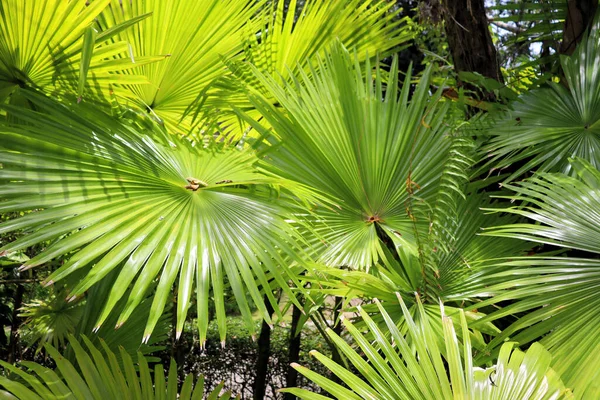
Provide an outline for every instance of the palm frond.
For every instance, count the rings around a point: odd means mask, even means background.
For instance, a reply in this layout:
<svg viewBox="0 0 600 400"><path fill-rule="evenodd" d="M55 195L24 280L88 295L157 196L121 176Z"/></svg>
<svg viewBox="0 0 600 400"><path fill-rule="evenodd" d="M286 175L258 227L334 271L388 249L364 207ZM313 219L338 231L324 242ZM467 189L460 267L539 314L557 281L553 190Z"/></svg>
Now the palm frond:
<svg viewBox="0 0 600 400"><path fill-rule="evenodd" d="M534 0L527 0L516 2L501 0L495 4L488 8L491 12L493 16L491 20L492 26L495 23L505 24L513 28L513 31L505 29L508 37L505 39L507 43L522 46L526 43L542 43L553 47L556 52L558 52L564 26L564 22L567 16L567 1L561 0L556 0L549 2L538 2Z"/></svg>
<svg viewBox="0 0 600 400"><path fill-rule="evenodd" d="M171 362L166 378L163 365L156 364L152 373L143 354L138 354L136 364L126 352L121 351L122 365L118 362L117 355L101 342L102 351L91 343L87 338L83 337L86 349L72 336L68 339L76 354L76 363L72 363L61 356L54 347L46 344L46 348L56 364L55 370L32 362L22 362L22 369L2 361L0 363L11 376L0 376L0 386L6 390L0 390L2 398L13 399L48 400L71 398L95 400L114 399L134 399L199 400L205 398L215 400L227 400L232 396L229 392L222 393L223 383L205 394L203 375L195 382L192 374L186 375L180 390L176 363Z"/></svg>
<svg viewBox="0 0 600 400"><path fill-rule="evenodd" d="M50 343L53 347L62 351L66 349L69 334L77 338L85 335L94 345L99 345L101 340L111 350L117 352L121 349L133 356L138 352L146 355L163 348L155 345L165 340L169 331L171 321L170 308L168 304L166 311L160 318L150 337L145 343L141 344L145 332L144 327L151 311L152 299L151 295L144 299L128 321L120 329L115 329L118 317L118 313L113 313L101 328L97 330L95 324L106 302L117 275L113 272L110 276L90 289L87 294L70 301L66 286L59 291L53 291L47 299L33 301L22 308L20 316L26 318L22 335L28 346L36 345L36 352L42 351L45 343ZM116 306L116 310L123 310L128 296L128 292ZM75 355L68 348L63 355L70 360ZM155 358L148 358L148 361L160 361Z"/></svg>
<svg viewBox="0 0 600 400"><path fill-rule="evenodd" d="M264 5L264 1L216 0L172 0L167 2L156 0L137 0L124 2L113 0L102 15L101 27L109 27L151 12L151 17L140 22L132 29L119 32L116 37L129 43L135 57L160 55L166 58L163 62L139 66L124 72L124 79L130 74L144 75L149 81L150 85L132 85L125 83L114 88L114 93L126 105L150 113L174 132L188 132L191 118L182 119L185 111L199 94L207 89L211 82L223 76L227 71L222 60L238 59L243 48L243 33L258 31L260 10Z"/></svg>
<svg viewBox="0 0 600 400"><path fill-rule="evenodd" d="M276 134L248 119L267 138L264 142L255 144L266 158L266 168L287 179L312 188L329 199L329 203L321 203L313 212L315 228L325 246L317 241L321 248L320 260L328 265L367 268L386 258L380 236L384 237L403 251L416 251L415 231L428 230L427 216L416 215L416 209L431 206L451 144L444 118L449 105L440 101L438 94L431 97L428 91L428 74L423 77L409 103L410 83L398 88L397 65L394 61L386 86L378 66L373 76L370 63L361 68L359 60L338 43L324 59L315 61L319 66L310 76L301 71L300 84L281 84L254 68L256 76L283 108L277 108L261 96L251 95L252 102Z"/></svg>
<svg viewBox="0 0 600 400"><path fill-rule="evenodd" d="M600 53L598 46L600 39L600 21L597 20L592 27L589 36L582 41L572 56L561 59L568 89L557 83L549 83L550 87L527 92L513 106L514 110L500 123L489 130L493 136L489 144L482 149L490 158L485 168L502 169L522 160L522 165L504 181L510 181L533 169L542 172L561 172L572 174L568 157L579 157L585 159L597 168L600 167L600 76L597 72L597 66L600 61Z"/></svg>
<svg viewBox="0 0 600 400"><path fill-rule="evenodd" d="M21 308L19 316L25 319L25 339L28 346L37 345L37 351L40 351L45 343L49 343L56 347L65 347L67 335L74 333L83 313L83 304L81 298L71 302L67 302L67 292L63 290L51 293L46 299L35 299L25 305Z"/></svg>
<svg viewBox="0 0 600 400"><path fill-rule="evenodd" d="M525 205L518 204L509 208L503 208L497 211L507 212L525 217L537 223L528 223L496 226L492 231L485 234L516 238L582 250L595 253L600 253L600 172L590 163L582 159L575 159L570 162L574 168L577 178L559 174L538 174L532 178L521 182L505 185L506 188L515 191L517 195L507 196L512 201L519 201Z"/></svg>
<svg viewBox="0 0 600 400"><path fill-rule="evenodd" d="M269 10L261 18L262 25L259 32L249 31L246 36L242 59L227 63L232 74L212 83L218 89L210 96L206 93L199 97L195 105L203 107L204 122L217 108L221 129L232 138L239 138L247 128L247 123L240 126L234 113L229 113L224 116L223 112L233 108L242 109L257 120L262 116L254 109L241 89L247 88L262 93L274 104L275 100L252 72L252 66L281 83L292 82L300 71L311 74L310 67L318 68L318 63L314 62L316 56L321 55L337 40L355 52L361 62L370 57L385 57L392 52L398 52L414 35L408 18L398 18L400 10L392 11L393 3L377 0L348 0L340 1L310 0L303 2L301 9L297 10L297 0L289 2L281 0L272 2Z"/></svg>
<svg viewBox="0 0 600 400"><path fill-rule="evenodd" d="M451 219L445 211L442 215L445 219L444 234L445 245L436 247L440 235L432 231L429 237L425 236L420 242L423 249L431 252L427 257L427 261L431 263L424 266L418 254L400 253L400 262L390 266L379 265L366 272L341 269L319 268L312 276L313 287L320 287L323 292L333 295L364 298L365 304L361 307L381 326L385 325L377 307L369 303L369 299L378 298L383 306L401 331L405 330L405 322L402 314L396 305L396 293L400 293L408 299L412 293L419 293L428 315L434 319L439 318L439 309L436 305L440 299L444 301L447 315L457 319L459 308L467 307L478 299L468 295L473 287L486 288L490 283L485 272L506 258L524 256L534 246L530 243L512 238L501 238L479 235L482 229L492 226L500 221L506 224L517 222L515 217L485 214L477 208L487 204L483 196L468 192L464 198L460 197L456 204L457 208ZM488 320L474 324L487 316L480 308L467 311L466 316L469 324L475 328L472 340L476 348L483 349L485 345L481 333L496 337L501 331ZM415 316L416 306L408 300L409 309ZM408 281L404 278L403 271L408 272Z"/></svg>
<svg viewBox="0 0 600 400"><path fill-rule="evenodd" d="M477 228L473 223L483 223L484 221L472 216L470 207L477 207L477 201L481 201L481 197L467 192L468 172L474 163L475 151L475 143L468 134L468 130L458 127L449 137L451 144L448 157L443 166L440 181L432 208L429 212L430 229L418 239L418 260L404 260L405 264L420 265L423 279L419 288L414 288L421 292L432 292L437 293L438 289L442 289L442 284L438 282L441 275L441 269L451 267L443 271L447 279L449 273L454 273L451 268L469 263L465 259L453 259L454 265L449 266L444 257L450 255L461 257L464 248L455 248L463 244L473 235L472 231ZM437 288L432 283L437 281ZM470 196L468 201L466 195Z"/></svg>
<svg viewBox="0 0 600 400"><path fill-rule="evenodd" d="M399 296L402 311L407 322L408 330L406 334L401 333L383 307L377 304L392 336L391 341L365 311L361 311L361 316L375 338L372 342L348 320L344 320L344 324L361 353L331 330L327 332L331 339L352 364L358 374L353 373L317 351L310 352L343 382L343 386L308 369L296 364L294 368L338 399L507 399L559 399L572 398L556 373L550 368L551 356L540 344L533 344L525 353L515 348L514 343L504 343L496 365L486 369L473 367L473 359L466 320L461 311L460 319L463 341L459 343L452 320L441 309L442 319L435 322L442 327L445 346L444 356L436 341L434 331L421 304L417 301L419 319L414 319ZM304 399L325 399L303 389L291 388L282 390Z"/></svg>
<svg viewBox="0 0 600 400"><path fill-rule="evenodd" d="M146 323L152 312L154 287L153 286L134 312L123 325L116 329L119 317L119 312L124 309L131 292L127 291L115 305L114 310L98 330L97 323L106 303L110 298L111 291L118 276L119 271L115 270L102 280L87 291L82 315L74 335L78 338L85 335L94 345L99 346L101 339L110 350L117 353L122 349L133 357L139 352L143 354L149 362L155 362L160 360L150 355L164 348L163 345L172 329L172 313L175 312L169 300L166 305L164 310L152 331L151 335L143 344L142 341L146 333ZM63 355L72 360L73 352L69 351Z"/></svg>
<svg viewBox="0 0 600 400"><path fill-rule="evenodd" d="M87 105L80 104L73 110L40 95L21 93L40 110L35 111L5 106L28 125L0 125L0 159L3 164L0 211L43 209L0 225L0 233L23 229L30 233L3 247L1 251L12 251L49 239L58 239L43 252L25 263L22 268L30 268L41 265L57 256L75 252L67 262L47 278L46 284L57 282L79 270L84 276L71 290L70 298L80 296L116 269L119 274L97 323L98 327L106 320L122 297L130 290L126 304L117 322L118 327L128 319L158 279L145 336L146 341L163 312L173 287L177 281L178 310L177 330L181 331L195 285L200 337L204 342L208 320L208 305L211 288L223 341L225 336L224 285L225 276L251 330L255 328L247 296L251 298L259 313L269 322L270 318L263 300L263 290L277 312L277 302L271 291L271 285L283 288L285 295L296 301L287 281L297 282L291 264L302 256L297 232L286 222L291 208L285 208L284 196L278 197L279 189L284 181L263 172L257 164L258 159L252 149L240 150L222 143L195 144L185 139L170 136L156 124L131 124L115 119Z"/></svg>
<svg viewBox="0 0 600 400"><path fill-rule="evenodd" d="M489 344L491 348L501 345L502 341L509 338L523 344L540 339L553 355L555 369L562 374L565 383L572 387L577 398L596 398L600 388L595 382L599 380L600 362L596 356L600 343L600 320L597 311L600 304L597 294L597 288L600 283L600 262L596 259L548 257L540 255L507 260L465 279L465 295L489 298L477 304L478 308L493 304L510 304L482 319L478 323L488 322L519 313L524 313ZM524 204L494 210L523 216L535 222L497 226L484 232L486 236L515 238L581 250L596 254L600 254L600 172L585 160L572 160L573 168L579 179L559 174L540 174L528 180L506 186L517 193L509 198Z"/></svg>
<svg viewBox="0 0 600 400"><path fill-rule="evenodd" d="M147 83L143 76L132 74L126 76L111 74L116 71L123 71L138 65L154 62L161 59L153 56L136 58L136 65L127 57L128 44L123 41L114 40L114 34L129 27L140 19L122 20L120 24L111 26L100 32L96 32L94 22L107 6L111 0L99 0L89 4L84 0L42 0L38 1L2 0L0 4L0 102L4 102L9 95L15 95L18 87L36 87L48 92L66 92L83 94L84 86L89 91L108 93L110 86L116 82L134 84L142 84Z"/></svg>

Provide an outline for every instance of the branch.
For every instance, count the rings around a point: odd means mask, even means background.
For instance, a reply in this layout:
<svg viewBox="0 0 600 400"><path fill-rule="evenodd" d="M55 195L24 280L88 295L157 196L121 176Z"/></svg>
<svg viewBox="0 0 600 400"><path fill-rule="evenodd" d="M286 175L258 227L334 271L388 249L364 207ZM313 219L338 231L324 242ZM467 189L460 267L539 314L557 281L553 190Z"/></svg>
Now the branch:
<svg viewBox="0 0 600 400"><path fill-rule="evenodd" d="M14 279L10 280L0 280L0 284L16 284L29 283L40 282L43 280L41 279Z"/></svg>
<svg viewBox="0 0 600 400"><path fill-rule="evenodd" d="M518 26L512 25L509 24L501 21L496 21L492 18L488 18L489 22L493 25L497 26L497 27L502 29L516 34L520 34L524 32L526 30Z"/></svg>

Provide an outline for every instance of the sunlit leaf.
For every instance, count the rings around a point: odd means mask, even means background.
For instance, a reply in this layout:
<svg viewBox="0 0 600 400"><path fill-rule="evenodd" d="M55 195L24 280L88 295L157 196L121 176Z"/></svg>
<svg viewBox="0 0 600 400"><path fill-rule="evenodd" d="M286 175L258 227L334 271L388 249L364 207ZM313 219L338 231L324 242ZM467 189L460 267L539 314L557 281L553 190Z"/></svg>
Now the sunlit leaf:
<svg viewBox="0 0 600 400"><path fill-rule="evenodd" d="M30 125L0 127L0 158L3 162L0 211L44 209L1 224L0 233L26 228L30 233L3 247L1 251L14 251L45 240L61 238L40 254L24 263L23 268L38 266L58 256L76 252L69 260L46 279L46 283L58 282L77 271L82 271L84 278L71 288L69 296L80 296L115 269L119 274L96 324L101 326L127 292L127 302L117 322L117 328L126 321L155 284L156 290L145 332L146 341L162 314L173 287L178 281L178 331L182 328L194 291L198 310L201 342L206 336L209 295L215 299L217 321L225 320L223 299L226 280L251 331L255 326L247 296L265 319L271 321L263 300L264 293L275 309L279 310L270 286L282 288L289 298L296 299L287 284L295 280L296 271L289 266L301 256L298 235L287 221L290 211L277 189L284 181L263 172L258 165L258 159L251 149L242 150L220 143L200 144L170 136L156 124L124 123L83 104L76 105L76 112L39 95L21 93L41 111L30 111L6 106L9 110ZM219 324L223 340L225 335L225 324Z"/></svg>
<svg viewBox="0 0 600 400"><path fill-rule="evenodd" d="M516 349L513 342L504 344L496 365L486 369L474 367L470 343L467 339L461 343L457 338L453 322L445 314L442 306L442 318L432 322L424 316L424 310L418 301L418 319L414 319L400 298L400 304L407 322L408 330L404 335L396 327L394 322L379 304L379 309L392 336L391 341L379 328L365 311L361 311L361 316L375 339L371 341L349 321L344 320L344 324L353 339L356 349L331 330L327 332L331 339L352 364L356 372L352 372L316 351L311 353L344 383L344 387L304 367L292 365L301 373L338 399L455 399L493 399L497 400L528 399L567 399L572 397L550 365L551 357L541 344L535 343L525 352ZM441 325L445 344L444 357L436 341L432 324ZM304 399L316 398L311 393L302 389L292 388L283 390ZM468 338L466 320L461 312L460 325L464 337Z"/></svg>

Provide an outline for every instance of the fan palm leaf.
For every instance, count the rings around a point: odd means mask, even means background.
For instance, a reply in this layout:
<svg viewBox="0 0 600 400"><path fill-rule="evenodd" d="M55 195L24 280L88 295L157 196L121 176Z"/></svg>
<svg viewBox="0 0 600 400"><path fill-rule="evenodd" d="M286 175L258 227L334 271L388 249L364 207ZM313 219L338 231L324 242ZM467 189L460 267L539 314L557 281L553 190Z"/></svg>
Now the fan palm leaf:
<svg viewBox="0 0 600 400"><path fill-rule="evenodd" d="M60 255L74 253L70 259L46 279L47 284L57 282L79 270L85 276L70 290L71 299L80 296L112 271L118 270L119 274L97 323L101 325L129 289L128 299L117 322L117 328L122 325L145 297L153 283L158 280L145 335L146 341L160 317L174 284L178 292L177 329L180 333L195 288L201 342L205 338L208 321L208 305L211 288L222 338L225 334L224 283L226 279L251 330L254 326L247 294L267 322L271 319L262 298L264 293L275 309L279 310L270 285L283 288L285 294L295 301L287 281L296 279L293 264L302 255L297 232L285 221L289 216L285 198L278 189L285 181L263 172L252 149L241 150L221 143L195 144L185 139L170 137L159 125L148 122L143 124L115 119L87 105L78 104L74 110L34 93L21 93L40 110L35 111L5 106L27 124L0 126L1 197L7 200L0 204L0 211L43 209L0 225L0 233L24 228L28 234L5 246L0 251L13 251L44 240L58 239L43 252L25 263L22 268L38 266Z"/></svg>
<svg viewBox="0 0 600 400"><path fill-rule="evenodd" d="M161 316L147 343L141 344L145 329L145 323L149 316L152 304L152 299L150 295L142 301L136 311L120 329L114 330L119 315L115 311L98 330L95 324L102 311L117 277L116 270L99 284L94 286L83 296L71 301L67 291L68 285L60 291L53 291L47 299L35 300L30 304L26 304L21 310L21 317L27 318L24 324L22 335L27 342L28 346L36 345L36 351L42 351L46 342L58 349L64 349L69 335L73 335L77 337L84 335L94 344L99 345L100 337L111 350L116 351L122 349L132 356L139 352L145 355L163 348L156 345L166 339L169 331L171 321L170 308L168 303L166 312ZM125 305L129 293L126 293L120 301L115 305L115 310L122 310ZM65 357L69 358L71 353L64 353ZM148 358L149 362L158 360L153 358Z"/></svg>
<svg viewBox="0 0 600 400"><path fill-rule="evenodd" d="M572 174L568 157L579 157L585 159L597 168L600 167L600 77L597 71L597 66L600 61L600 52L598 46L600 39L600 22L596 21L592 27L589 36L582 41L572 56L560 58L568 88L556 83L549 82L550 87L531 91L524 94L520 100L513 105L514 110L501 122L490 129L492 140L482 149L491 159L485 166L494 169L501 169L522 160L522 165L505 180L511 181L529 171L535 169L541 172L552 172L557 171Z"/></svg>
<svg viewBox="0 0 600 400"><path fill-rule="evenodd" d="M292 82L301 70L310 75L309 63L314 68L318 68L318 64L314 62L316 56L325 52L337 40L355 51L362 63L366 58L378 56L385 57L392 51L397 52L413 37L409 18L398 18L400 10L392 11L393 3L377 0L348 0L340 1L310 0L303 2L299 10L297 0L289 1L273 1L268 12L264 14L260 20L262 25L258 34L253 31L246 34L242 60L227 61L231 74L212 83L217 90L210 96L206 93L199 97L194 106L202 105L206 120L217 109L222 112L217 115L221 129L234 139L244 134L247 124L239 125L234 113L223 115L223 111L231 110L232 106L244 111L259 120L262 115L251 105L241 89L248 87L265 95L274 105L277 101L252 73L251 65L280 83ZM202 110L195 110L197 115Z"/></svg>
<svg viewBox="0 0 600 400"><path fill-rule="evenodd" d="M561 0L548 3L531 0L526 0L519 2L497 2L489 8L493 16L492 20L492 24L497 22L506 24L515 28L515 32L505 32L507 36L504 40L509 44L524 46L524 42L529 43L544 43L545 45L552 46L557 53L560 49L560 43L562 39L562 32L567 14L567 1Z"/></svg>
<svg viewBox="0 0 600 400"><path fill-rule="evenodd" d="M571 398L569 391L565 388L558 375L550 368L551 356L540 344L534 344L524 353L514 347L514 343L504 343L496 365L486 369L473 367L473 359L466 320L464 314L460 314L463 343L458 340L452 320L446 316L441 305L442 318L435 322L442 327L445 345L444 354L437 343L432 325L427 318L414 319L399 296L402 311L407 322L408 330L405 336L397 329L393 320L381 305L377 304L391 334L391 341L365 311L361 311L362 318L375 338L372 342L348 320L344 320L344 324L360 351L358 352L330 329L327 333L357 371L357 375L316 351L310 352L343 382L343 386L304 367L294 364L294 368L338 399L400 399L404 400L431 399L560 399ZM302 389L291 388L282 390L304 399L325 399L325 396L317 395ZM417 299L418 315L425 316L425 311Z"/></svg>
<svg viewBox="0 0 600 400"><path fill-rule="evenodd" d="M147 82L144 77L136 74L122 75L113 75L113 71L121 71L161 59L161 57L137 57L135 65L128 56L128 45L126 41L113 40L115 35L147 16L124 20L99 32L95 30L94 22L107 6L111 0L98 0L89 4L84 0L63 1L59 0L24 1L16 0L1 0L0 5L0 101L4 101L7 96L15 93L15 88L27 86L37 87L49 92L78 92L81 97L86 81L88 89L108 93L110 85L116 83L142 84Z"/></svg>
<svg viewBox="0 0 600 400"><path fill-rule="evenodd" d="M434 303L463 293L462 281L474 266L496 257L521 255L530 246L515 240L500 240L476 236L482 225L490 226L489 218L477 210L482 200L481 196L464 196L468 167L472 164L473 142L453 130L451 115L446 115L451 105L428 93L428 72L422 79L408 102L410 84L398 88L397 71L394 63L386 85L378 67L372 75L368 61L364 68L339 43L313 72L311 78L304 74L301 82L295 85L279 83L255 69L256 76L282 107L275 107L258 95L250 96L277 136L271 135L269 130L255 123L255 127L264 133L266 144L257 140L255 144L266 158L267 168L283 177L313 188L328 197L328 201L320 204L308 214L296 218L312 220L318 238L311 243L318 249L317 258L325 265L305 277L312 287L337 296L355 295L393 301L396 293L419 293L426 303ZM484 333L495 334L498 329L490 324L480 328ZM472 313L469 318L478 319L482 314ZM465 298L453 298L459 306ZM402 323L402 316L395 315L398 324Z"/></svg>
<svg viewBox="0 0 600 400"><path fill-rule="evenodd" d="M379 0L328 2L320 0L309 0L304 2L301 10L296 10L297 0L291 0L287 6L287 13L284 12L285 1L274 2L259 35L249 36L244 53L248 61L262 71L271 75L282 82L293 76L298 69L306 70L311 59L331 46L336 39L348 47L354 49L361 58L376 55L386 56L393 49L404 44L413 36L407 26L408 18L398 18L399 11L391 12L392 5Z"/></svg>
<svg viewBox="0 0 600 400"><path fill-rule="evenodd" d="M332 295L364 299L362 310L371 313L371 318L385 330L385 322L379 314L378 309L369 299L378 298L387 312L402 332L406 330L406 322L396 303L396 293L400 293L407 298L408 308L415 319L417 310L416 304L412 303L409 296L413 293L419 293L428 317L437 321L440 317L438 304L441 299L445 304L446 313L458 323L458 309L469 306L474 299L468 293L472 285L480 285L479 279L489 283L484 272L504 258L524 256L533 244L513 238L497 238L479 235L482 228L489 227L501 221L506 224L517 221L513 217L489 215L477 209L486 204L483 196L470 193L464 198L456 199L457 208L453 216L443 213L440 220L445 227L441 235L433 231L420 239L419 244L423 250L429 252L426 261L428 266L423 266L421 257L413 254L403 254L400 261L392 266L378 265L366 272L342 269L318 268L311 280L313 287L320 287L323 292ZM486 345L482 334L497 336L501 331L490 322L474 323L487 315L480 309L467 311L465 315L469 324L476 328L473 332L471 340L475 348L482 350ZM408 287L402 275L401 270L413 271ZM356 326L363 326L359 320ZM440 329L438 338L442 338ZM437 217L434 211L433 218Z"/></svg>
<svg viewBox="0 0 600 400"><path fill-rule="evenodd" d="M118 38L129 43L136 57L160 55L167 57L163 62L139 66L124 73L144 75L149 81L150 85L122 85L114 89L115 95L126 105L150 112L172 131L187 132L189 128L189 119L182 120L184 113L197 96L208 87L209 83L225 75L226 69L223 61L238 57L243 48L243 35L247 32L257 32L259 18L255 17L264 5L264 1L228 0L201 0L197 1L179 0L168 1L150 0L137 0L124 2L113 0L102 15L101 27L112 26L151 12L151 17L143 20L133 29L119 32Z"/></svg>
<svg viewBox="0 0 600 400"><path fill-rule="evenodd" d="M117 355L101 342L102 351L83 336L86 349L72 336L68 339L76 355L76 363L72 363L61 356L54 347L46 344L46 349L56 364L56 369L48 368L33 362L25 361L21 363L23 370L0 360L0 364L13 376L0 376L0 385L6 390L0 390L0 395L6 399L40 400L71 399L101 400L106 399L139 399L143 400L160 399L200 400L204 398L213 400L228 399L232 396L229 392L222 393L223 383L205 393L203 376L199 377L195 383L192 374L186 375L180 390L176 363L171 362L166 379L163 365L156 364L152 375L147 361L140 352L137 357L137 363L124 351L120 351L121 363L117 360Z"/></svg>
<svg viewBox="0 0 600 400"><path fill-rule="evenodd" d="M410 83L398 90L397 63L393 63L389 80L385 82L377 66L373 77L370 62L362 66L339 42L326 57L315 61L319 68L312 70L311 77L300 70L300 81L295 84L281 84L254 68L255 75L283 107L277 108L261 96L251 94L251 101L276 134L247 118L266 138L254 144L264 156L269 170L285 178L316 190L329 200L313 210L311 216L320 239L313 244L320 247L319 260L329 266L347 266L353 268L369 268L380 260L388 260L381 237L391 242L401 251L416 252L416 232L428 230L429 221L420 214L433 201L452 142L444 118L449 105L440 101L438 95L431 96L428 92L428 74L420 81L409 103Z"/></svg>
<svg viewBox="0 0 600 400"><path fill-rule="evenodd" d="M114 310L98 330L97 321L102 312L118 276L119 271L115 270L98 284L94 286L86 293L82 316L73 335L77 338L84 336L90 340L94 345L99 346L101 340L111 350L117 353L122 349L133 357L139 352L145 355L148 362L157 362L161 359L150 354L163 349L170 332L172 332L172 314L176 311L169 301L152 331L150 338L144 344L142 341L146 333L146 323L151 313L153 305L153 293L152 288L142 301L136 310L119 329L115 329L119 318L119 312L125 307L130 293L126 292L115 306ZM64 356L73 361L74 354L70 348ZM65 282L68 289L69 283Z"/></svg>
<svg viewBox="0 0 600 400"><path fill-rule="evenodd" d="M20 317L25 318L25 336L28 346L37 344L37 351L41 350L46 342L50 343L55 347L64 347L67 335L74 333L77 325L80 320L84 310L82 306L84 303L80 301L67 302L67 293L61 290L57 293L52 293L45 299L35 299L21 307L21 311Z"/></svg>
<svg viewBox="0 0 600 400"><path fill-rule="evenodd" d="M510 304L482 319L475 324L492 321L510 315L521 313L519 318L490 343L490 349L498 346L508 338L523 344L539 339L553 355L555 369L562 374L565 383L572 387L577 398L596 398L600 392L599 379L600 363L596 355L600 345L600 321L597 310L600 305L597 294L597 288L600 283L600 262L596 259L552 257L541 256L518 258L498 263L485 271L466 278L464 282L465 296L490 297L476 306L478 307L510 301ZM557 174L539 174L533 178L506 186L517 193L509 198L524 204L493 210L521 215L535 222L498 226L486 231L484 235L515 238L585 251L594 254L600 254L600 213L600 172L589 163L581 159L571 161L578 178Z"/></svg>

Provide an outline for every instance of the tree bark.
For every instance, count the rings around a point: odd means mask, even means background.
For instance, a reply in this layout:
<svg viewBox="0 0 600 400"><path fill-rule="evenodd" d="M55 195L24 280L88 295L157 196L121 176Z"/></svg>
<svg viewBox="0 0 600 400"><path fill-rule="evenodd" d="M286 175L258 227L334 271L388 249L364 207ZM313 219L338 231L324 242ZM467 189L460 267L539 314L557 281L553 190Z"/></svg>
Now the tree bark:
<svg viewBox="0 0 600 400"><path fill-rule="evenodd" d="M503 78L497 58L497 53L492 41L485 9L484 0L448 0L443 2L443 12L446 35L456 72L475 72L503 83Z"/></svg>
<svg viewBox="0 0 600 400"><path fill-rule="evenodd" d="M301 332L296 333L301 316L301 310L294 305L293 308L290 335L288 354L288 359L289 363L296 363L299 361L299 357L301 344ZM297 379L298 377L298 372L290 366L288 368L286 378L286 387L297 387L298 383ZM284 393L284 400L292 400L297 399L295 395L288 393Z"/></svg>
<svg viewBox="0 0 600 400"><path fill-rule="evenodd" d="M268 366L270 355L271 328L267 322L263 320L261 327L261 330L258 341L258 353L256 365L256 374L253 389L253 399L264 399L265 397L268 374ZM265 296L264 301L269 315L273 314L274 310L267 296Z"/></svg>
<svg viewBox="0 0 600 400"><path fill-rule="evenodd" d="M563 39L561 43L560 50L561 54L571 55L574 51L577 45L583 38L586 30L590 27L594 20L594 18L598 5L598 0L567 0L567 16L563 33Z"/></svg>

